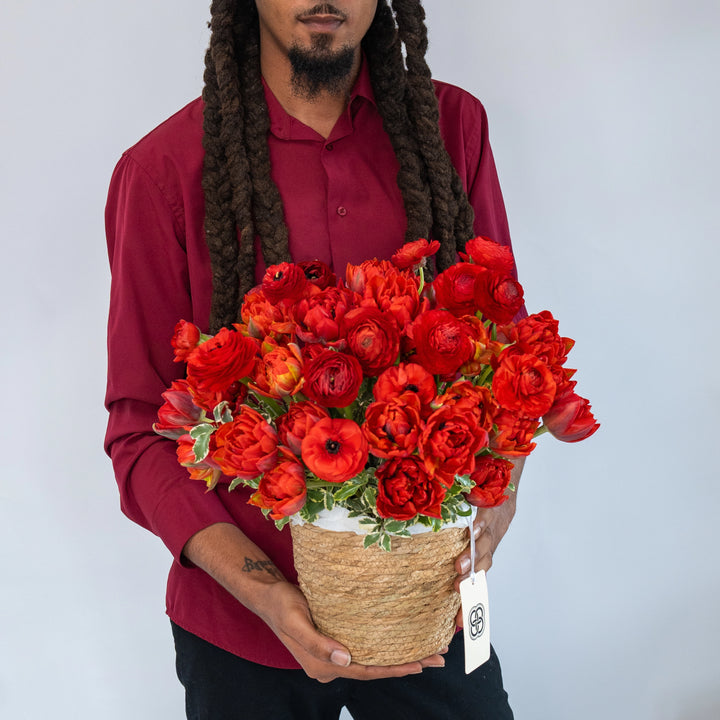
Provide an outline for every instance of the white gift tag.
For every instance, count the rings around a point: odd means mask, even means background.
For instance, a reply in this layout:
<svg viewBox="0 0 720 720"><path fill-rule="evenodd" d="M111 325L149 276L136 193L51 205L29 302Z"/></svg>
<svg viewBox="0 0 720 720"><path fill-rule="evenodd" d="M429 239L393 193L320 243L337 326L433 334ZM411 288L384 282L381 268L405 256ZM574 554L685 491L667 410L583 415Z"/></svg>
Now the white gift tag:
<svg viewBox="0 0 720 720"><path fill-rule="evenodd" d="M480 571L460 582L460 591L462 607L465 659L465 670L467 674L486 662L490 657L489 617L488 608L488 591L485 571Z"/></svg>

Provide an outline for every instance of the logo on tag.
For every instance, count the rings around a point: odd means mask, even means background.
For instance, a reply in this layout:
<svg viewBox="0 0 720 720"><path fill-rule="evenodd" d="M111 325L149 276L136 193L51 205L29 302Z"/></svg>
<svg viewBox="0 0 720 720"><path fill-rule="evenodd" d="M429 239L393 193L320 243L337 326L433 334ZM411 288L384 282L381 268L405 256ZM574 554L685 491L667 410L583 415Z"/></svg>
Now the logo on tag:
<svg viewBox="0 0 720 720"><path fill-rule="evenodd" d="M472 640L476 640L481 637L485 629L485 609L484 604L480 603L471 608L468 616L470 636Z"/></svg>

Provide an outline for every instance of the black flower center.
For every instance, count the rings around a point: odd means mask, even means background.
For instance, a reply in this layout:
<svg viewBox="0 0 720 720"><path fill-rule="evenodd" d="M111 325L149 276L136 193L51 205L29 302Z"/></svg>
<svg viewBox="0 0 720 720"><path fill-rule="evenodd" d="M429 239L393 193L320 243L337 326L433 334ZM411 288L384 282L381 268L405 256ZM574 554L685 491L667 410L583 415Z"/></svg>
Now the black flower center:
<svg viewBox="0 0 720 720"><path fill-rule="evenodd" d="M332 455L335 455L339 453L341 448L341 444L335 440L326 440L325 447L328 453Z"/></svg>

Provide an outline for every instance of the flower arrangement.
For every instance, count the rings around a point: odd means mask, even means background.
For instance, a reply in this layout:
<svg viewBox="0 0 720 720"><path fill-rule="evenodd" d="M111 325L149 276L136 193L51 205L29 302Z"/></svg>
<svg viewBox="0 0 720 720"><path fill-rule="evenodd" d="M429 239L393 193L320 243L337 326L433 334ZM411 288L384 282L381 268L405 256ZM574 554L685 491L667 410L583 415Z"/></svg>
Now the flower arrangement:
<svg viewBox="0 0 720 720"><path fill-rule="evenodd" d="M535 447L534 438L546 431L563 441L575 442L591 436L598 428L589 403L575 392L574 371L564 368L573 341L558 334L558 323L547 310L513 322L524 301L522 287L512 276L513 261L510 249L481 236L468 242L460 261L426 284L423 267L440 245L423 239L405 245L388 261L372 260L348 266L344 283L321 261L269 266L261 284L245 296L238 324L207 337L193 323L179 321L172 342L176 361L187 363L187 378L175 381L164 394L154 431L177 441L178 461L211 490L224 481L231 490L243 484L255 490L249 499L281 528L293 515L312 523L321 511L340 505L367 527L365 547L376 544L389 551L391 536L408 536L408 527L418 523L434 530L471 513L470 506L500 506L512 491L510 458L528 455Z"/></svg>

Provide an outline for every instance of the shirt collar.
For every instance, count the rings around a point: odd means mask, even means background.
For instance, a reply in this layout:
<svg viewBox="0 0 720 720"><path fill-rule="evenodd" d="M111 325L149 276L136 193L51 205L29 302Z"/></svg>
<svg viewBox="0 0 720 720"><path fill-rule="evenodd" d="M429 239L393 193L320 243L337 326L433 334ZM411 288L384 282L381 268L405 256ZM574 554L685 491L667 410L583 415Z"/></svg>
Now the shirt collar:
<svg viewBox="0 0 720 720"><path fill-rule="evenodd" d="M287 113L275 96L263 78L263 86L270 119L270 132L278 138L285 140L312 140L317 141L322 138L318 133ZM367 60L363 54L359 73L351 92L347 108L343 115L339 119L331 136L332 140L352 132L352 121L358 110L364 102L368 102L375 106L376 104L371 82Z"/></svg>

